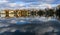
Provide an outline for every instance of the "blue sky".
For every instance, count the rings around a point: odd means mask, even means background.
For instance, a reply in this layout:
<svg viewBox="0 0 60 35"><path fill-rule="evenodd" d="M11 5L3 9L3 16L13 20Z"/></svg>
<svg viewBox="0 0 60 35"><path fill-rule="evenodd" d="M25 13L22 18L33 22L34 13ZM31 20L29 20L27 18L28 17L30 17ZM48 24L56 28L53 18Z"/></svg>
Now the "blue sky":
<svg viewBox="0 0 60 35"><path fill-rule="evenodd" d="M50 8L54 7L60 4L60 0L0 0L0 9L18 9L22 8L20 9L25 8L48 8L46 7Z"/></svg>

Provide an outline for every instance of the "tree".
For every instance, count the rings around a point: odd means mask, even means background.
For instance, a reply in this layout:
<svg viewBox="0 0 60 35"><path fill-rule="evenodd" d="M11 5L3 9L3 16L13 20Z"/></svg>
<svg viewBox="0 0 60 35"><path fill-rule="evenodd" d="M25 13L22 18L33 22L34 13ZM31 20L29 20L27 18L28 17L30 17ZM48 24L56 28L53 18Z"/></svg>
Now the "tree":
<svg viewBox="0 0 60 35"><path fill-rule="evenodd" d="M9 10L4 10L6 14L5 18L6 17L9 17Z"/></svg>
<svg viewBox="0 0 60 35"><path fill-rule="evenodd" d="M54 10L53 9L50 9L46 10L45 14L47 15L45 16L54 16Z"/></svg>
<svg viewBox="0 0 60 35"><path fill-rule="evenodd" d="M57 6L58 9L56 9L56 17L57 15L60 19L60 5Z"/></svg>
<svg viewBox="0 0 60 35"><path fill-rule="evenodd" d="M17 15L18 11L19 10L15 10L14 12L14 16L17 17L18 17L18 13Z"/></svg>
<svg viewBox="0 0 60 35"><path fill-rule="evenodd" d="M36 11L32 11L30 12L31 16L35 16L36 15Z"/></svg>
<svg viewBox="0 0 60 35"><path fill-rule="evenodd" d="M44 13L44 11L40 10L36 13L40 16L42 16Z"/></svg>

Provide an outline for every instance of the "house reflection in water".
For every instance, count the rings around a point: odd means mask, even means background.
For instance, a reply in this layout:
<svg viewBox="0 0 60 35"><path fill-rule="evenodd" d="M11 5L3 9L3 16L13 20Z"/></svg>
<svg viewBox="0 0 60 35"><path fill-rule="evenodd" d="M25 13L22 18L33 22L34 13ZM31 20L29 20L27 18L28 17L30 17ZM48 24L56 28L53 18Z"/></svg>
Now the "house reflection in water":
<svg viewBox="0 0 60 35"><path fill-rule="evenodd" d="M27 17L29 14L28 10L2 10L0 13L1 17Z"/></svg>

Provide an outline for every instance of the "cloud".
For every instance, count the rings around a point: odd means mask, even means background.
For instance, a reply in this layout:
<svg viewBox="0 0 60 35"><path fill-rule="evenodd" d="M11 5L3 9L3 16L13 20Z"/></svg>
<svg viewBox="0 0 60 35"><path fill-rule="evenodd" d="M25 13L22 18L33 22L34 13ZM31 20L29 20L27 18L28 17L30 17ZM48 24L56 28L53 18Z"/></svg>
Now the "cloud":
<svg viewBox="0 0 60 35"><path fill-rule="evenodd" d="M56 0L42 0L42 2L48 3L52 3Z"/></svg>
<svg viewBox="0 0 60 35"><path fill-rule="evenodd" d="M40 2L51 3L57 0L9 0L7 1L14 2Z"/></svg>
<svg viewBox="0 0 60 35"><path fill-rule="evenodd" d="M6 27L10 25L6 24L6 25L1 23L0 22L0 27Z"/></svg>
<svg viewBox="0 0 60 35"><path fill-rule="evenodd" d="M0 4L6 3L10 1L4 0L0 0Z"/></svg>
<svg viewBox="0 0 60 35"><path fill-rule="evenodd" d="M14 3L8 3L7 5L11 7L14 7L18 4Z"/></svg>
<svg viewBox="0 0 60 35"><path fill-rule="evenodd" d="M21 2L18 2L14 3L8 3L7 5L11 7L16 7L21 6L21 7L25 6L26 3Z"/></svg>
<svg viewBox="0 0 60 35"><path fill-rule="evenodd" d="M17 24L16 23L18 22L15 20L11 20L10 24L11 23Z"/></svg>
<svg viewBox="0 0 60 35"><path fill-rule="evenodd" d="M32 8L43 9L48 8L52 8L52 5L50 4L46 4L48 3L44 4L46 3L42 4L28 4L30 5L26 8Z"/></svg>
<svg viewBox="0 0 60 35"><path fill-rule="evenodd" d="M48 8L52 8L53 5L54 7L57 6L55 5L55 1L56 3L59 3L60 1L56 2L57 0L0 0L0 9L19 9L20 7L22 10L23 8L45 8L48 7ZM54 6L55 5L55 6Z"/></svg>
<svg viewBox="0 0 60 35"><path fill-rule="evenodd" d="M52 5L50 4L41 4L40 7L48 8L52 8Z"/></svg>

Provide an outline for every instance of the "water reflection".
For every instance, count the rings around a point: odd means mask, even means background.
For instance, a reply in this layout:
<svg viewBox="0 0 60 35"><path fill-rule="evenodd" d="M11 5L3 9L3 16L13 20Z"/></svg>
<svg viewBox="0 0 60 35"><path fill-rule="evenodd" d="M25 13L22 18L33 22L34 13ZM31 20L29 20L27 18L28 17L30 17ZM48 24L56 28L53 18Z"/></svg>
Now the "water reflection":
<svg viewBox="0 0 60 35"><path fill-rule="evenodd" d="M59 35L60 31L60 21L58 20L56 19L58 18L48 17L50 18L44 17L33 17L35 18L31 17L25 17L27 18L20 17L22 18L0 18L0 31L1 35L9 35L7 34L13 35L11 34L15 35L19 34L18 35L52 35L54 32L55 35ZM53 32L53 30L54 30L54 31ZM56 31L56 32L55 33L55 31ZM30 34L28 34L28 33L29 33Z"/></svg>

